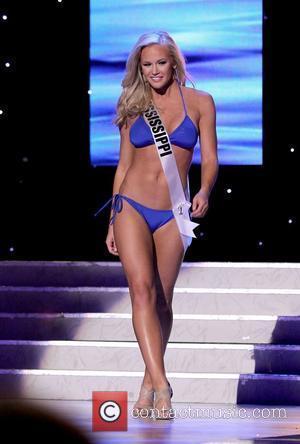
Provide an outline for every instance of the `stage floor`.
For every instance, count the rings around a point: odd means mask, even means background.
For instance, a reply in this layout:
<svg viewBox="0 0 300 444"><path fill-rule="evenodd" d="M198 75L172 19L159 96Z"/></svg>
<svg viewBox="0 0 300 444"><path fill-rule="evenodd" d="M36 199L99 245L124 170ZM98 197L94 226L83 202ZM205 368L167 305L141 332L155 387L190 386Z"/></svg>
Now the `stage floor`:
<svg viewBox="0 0 300 444"><path fill-rule="evenodd" d="M69 421L86 434L91 443L126 443L137 444L146 443L159 444L222 443L234 443L242 441L244 443L273 442L287 443L294 442L300 442L300 406L244 405L218 404L177 403L173 402L172 405L176 412L176 418L169 420L156 420L148 418L133 418L131 414L133 403L128 403L128 430L111 432L92 432L92 401L50 400L27 400L17 401L11 400L10 402L17 402L23 405L41 406ZM192 419L191 415L199 415ZM186 417L189 410L189 417Z"/></svg>

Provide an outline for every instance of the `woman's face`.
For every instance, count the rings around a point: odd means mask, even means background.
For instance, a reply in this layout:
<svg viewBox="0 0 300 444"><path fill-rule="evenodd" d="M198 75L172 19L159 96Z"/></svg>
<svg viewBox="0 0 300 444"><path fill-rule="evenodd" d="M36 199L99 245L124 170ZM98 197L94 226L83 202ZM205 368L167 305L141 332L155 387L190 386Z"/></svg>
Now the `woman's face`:
<svg viewBox="0 0 300 444"><path fill-rule="evenodd" d="M157 44L153 44L142 49L141 54L140 61L142 72L144 76L145 80L147 80L152 87L157 88L161 88L169 82L172 77L173 73L173 66L169 51L167 46Z"/></svg>

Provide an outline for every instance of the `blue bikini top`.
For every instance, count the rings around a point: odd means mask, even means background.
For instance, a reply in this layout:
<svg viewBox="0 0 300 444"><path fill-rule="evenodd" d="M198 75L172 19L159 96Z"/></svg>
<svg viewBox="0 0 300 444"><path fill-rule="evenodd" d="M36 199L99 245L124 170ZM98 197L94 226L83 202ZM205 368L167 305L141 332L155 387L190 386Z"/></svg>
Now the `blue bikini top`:
<svg viewBox="0 0 300 444"><path fill-rule="evenodd" d="M188 115L187 113L186 106L182 92L181 87L177 81L182 99L185 112L185 116L183 120L179 126L169 135L170 143L175 145L181 148L186 149L193 149L197 142L198 138L198 131L194 123ZM142 114L135 120L130 129L129 135L131 143L136 147L134 148L140 148L154 144L154 142L151 131L149 127L145 121Z"/></svg>

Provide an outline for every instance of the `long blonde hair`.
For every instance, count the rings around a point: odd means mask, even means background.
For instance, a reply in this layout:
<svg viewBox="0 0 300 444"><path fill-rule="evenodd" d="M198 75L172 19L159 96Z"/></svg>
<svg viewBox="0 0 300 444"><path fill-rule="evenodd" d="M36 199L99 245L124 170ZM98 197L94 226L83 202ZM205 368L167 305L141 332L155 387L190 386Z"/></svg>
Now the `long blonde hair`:
<svg viewBox="0 0 300 444"><path fill-rule="evenodd" d="M141 52L143 48L152 44L159 44L167 46L173 63L176 67L173 76L181 85L185 85L187 79L189 79L195 89L191 76L190 76L186 69L186 62L184 56L171 36L165 31L155 31L157 32L146 33L140 36L129 55L126 64L126 70L125 75L121 83L123 90L117 102L116 115L113 123L121 128L126 121L127 123L127 118L133 118L143 112L149 107L151 100L151 90L148 82L144 81L140 65L140 60Z"/></svg>

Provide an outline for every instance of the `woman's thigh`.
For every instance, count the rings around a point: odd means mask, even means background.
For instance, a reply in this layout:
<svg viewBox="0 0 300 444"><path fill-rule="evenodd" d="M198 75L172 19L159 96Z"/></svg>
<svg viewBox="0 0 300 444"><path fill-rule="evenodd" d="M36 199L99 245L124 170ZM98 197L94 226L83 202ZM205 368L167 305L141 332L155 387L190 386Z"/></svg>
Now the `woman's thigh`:
<svg viewBox="0 0 300 444"><path fill-rule="evenodd" d="M155 275L153 263L153 259L154 247L152 234L142 216L124 198L122 202L123 206L121 212L117 213L114 222L114 237L120 260L127 278L132 297L132 292L136 294L146 294L145 288L155 289Z"/></svg>
<svg viewBox="0 0 300 444"><path fill-rule="evenodd" d="M154 256L155 272L156 285L158 290L158 297L160 298L164 297L165 300L160 303L166 303L170 307L172 303L173 290L176 282L185 253L181 238L175 218L158 229L153 233L153 237L155 246Z"/></svg>

